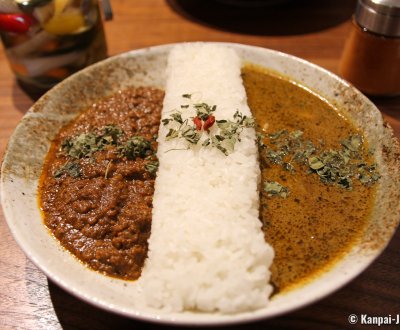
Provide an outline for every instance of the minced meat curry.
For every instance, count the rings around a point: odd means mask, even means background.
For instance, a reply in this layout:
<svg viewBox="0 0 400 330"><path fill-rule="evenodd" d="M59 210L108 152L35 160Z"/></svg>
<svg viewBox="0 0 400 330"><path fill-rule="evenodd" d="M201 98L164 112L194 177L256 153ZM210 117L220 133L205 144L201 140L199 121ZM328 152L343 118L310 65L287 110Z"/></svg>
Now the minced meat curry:
<svg viewBox="0 0 400 330"><path fill-rule="evenodd" d="M156 149L155 137L158 131L164 92L150 88L126 89L95 104L59 133L52 145L44 166L40 187L40 202L44 215L45 223L62 245L90 267L109 275L126 279L137 279L147 255L147 241L150 236L152 200L157 162L154 153Z"/></svg>

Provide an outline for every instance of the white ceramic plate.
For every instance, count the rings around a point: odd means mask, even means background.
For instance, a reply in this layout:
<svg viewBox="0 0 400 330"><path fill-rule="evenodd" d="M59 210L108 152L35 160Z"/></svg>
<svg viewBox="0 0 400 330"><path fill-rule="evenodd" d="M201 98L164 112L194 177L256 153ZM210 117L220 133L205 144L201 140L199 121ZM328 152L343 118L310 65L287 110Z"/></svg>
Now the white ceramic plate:
<svg viewBox="0 0 400 330"><path fill-rule="evenodd" d="M90 67L70 77L50 91L31 108L18 126L10 140L2 165L1 188L1 199L7 222L17 242L29 258L53 281L72 294L98 307L130 317L162 323L201 325L238 323L275 316L314 302L341 287L365 269L382 251L390 239L398 223L400 192L396 189L400 186L399 161L396 157L400 150L399 145L390 128L385 125L377 108L364 96L340 78L325 70L298 58L271 50L238 44L224 44L235 49L245 62L250 62L272 69L290 77L326 98L339 109L341 113L361 128L371 147L375 147L382 177L379 184L373 216L363 237L357 245L333 267L311 282L286 293L275 295L266 308L251 312L232 315L197 313L169 313L146 308L140 300L135 297L135 282L128 282L104 276L85 267L59 245L43 224L37 200L37 187L43 161L52 139L61 127L96 100L128 86L148 86L163 87L166 58L171 45L161 46L134 51L119 55Z"/></svg>

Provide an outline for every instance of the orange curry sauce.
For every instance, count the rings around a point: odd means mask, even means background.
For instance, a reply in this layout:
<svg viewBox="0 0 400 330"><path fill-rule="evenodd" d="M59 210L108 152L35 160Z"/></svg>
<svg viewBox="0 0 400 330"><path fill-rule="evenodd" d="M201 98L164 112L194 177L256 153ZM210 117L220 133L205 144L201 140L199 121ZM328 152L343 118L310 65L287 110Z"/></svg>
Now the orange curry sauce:
<svg viewBox="0 0 400 330"><path fill-rule="evenodd" d="M317 175L307 174L305 169L297 168L293 175L276 164L262 169L262 180L280 181L291 190L288 198L270 197L265 193L261 193L261 206L260 215L264 225L265 239L275 248L275 257L272 267L272 281L278 292L311 277L331 264L348 250L363 231L370 215L374 196L374 187L366 187L355 180L351 191L335 186L323 184ZM340 148L340 142L350 135L359 133L351 123L340 115L328 102L287 79L253 66L247 66L242 71L249 104L258 124L267 133L273 133L283 129L291 131L300 130L304 132L304 137L316 144L323 140L327 149Z"/></svg>

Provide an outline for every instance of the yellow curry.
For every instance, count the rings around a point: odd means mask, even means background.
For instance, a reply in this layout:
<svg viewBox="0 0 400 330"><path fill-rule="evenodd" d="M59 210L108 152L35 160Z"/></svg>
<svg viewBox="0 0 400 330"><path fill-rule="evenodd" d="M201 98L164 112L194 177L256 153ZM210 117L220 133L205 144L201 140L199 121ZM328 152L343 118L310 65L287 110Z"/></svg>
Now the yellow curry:
<svg viewBox="0 0 400 330"><path fill-rule="evenodd" d="M327 178L327 170L321 167L321 154L325 152L324 157L340 156L345 151L352 153L343 146L347 140L361 148L357 153L361 160L352 164L351 170L356 171L362 167L372 173L374 168L368 165L372 160L363 142L361 133L331 105L327 101L292 81L254 66L246 66L242 72L249 104L258 124L266 150L268 150L267 160L263 161L262 149L260 153L262 174L261 204L260 215L263 225L266 240L274 247L276 255L272 267L272 281L277 291L282 291L311 278L330 265L348 250L363 231L370 215L374 196L374 190L370 181L357 172L353 179L345 179L333 185ZM300 143L303 152L312 146L318 156L311 161L312 155L303 162L292 161L297 155ZM298 149L289 153L276 162L278 153L286 150L283 141L289 142ZM343 163L353 162L345 158ZM379 177L373 172L374 180ZM280 145L281 149L277 150L276 145ZM347 166L344 171L350 171Z"/></svg>

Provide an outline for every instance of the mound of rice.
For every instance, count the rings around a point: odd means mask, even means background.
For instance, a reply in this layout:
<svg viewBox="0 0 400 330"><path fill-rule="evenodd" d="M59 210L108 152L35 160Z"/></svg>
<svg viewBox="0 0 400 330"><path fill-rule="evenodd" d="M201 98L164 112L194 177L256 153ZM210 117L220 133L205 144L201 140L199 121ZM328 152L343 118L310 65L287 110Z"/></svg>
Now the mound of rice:
<svg viewBox="0 0 400 330"><path fill-rule="evenodd" d="M166 141L167 127L160 125L158 155L160 164L157 176L153 204L153 219L149 244L149 253L139 282L142 288L146 304L152 307L175 311L193 310L207 312L235 313L260 308L266 305L272 288L269 284L269 267L273 258L273 249L265 242L259 219L259 202L258 187L260 174L254 128L244 128L240 142L236 143L234 152L227 156L215 148L198 147L187 150L188 143L180 139ZM218 45L196 43L176 46L171 52L168 60L166 92L163 109L163 119L189 101L182 98L182 94L192 94L191 102L204 102L216 106L215 119L231 119L237 110L251 117L241 77L241 60L232 49ZM195 116L194 110L182 110L183 119Z"/></svg>

